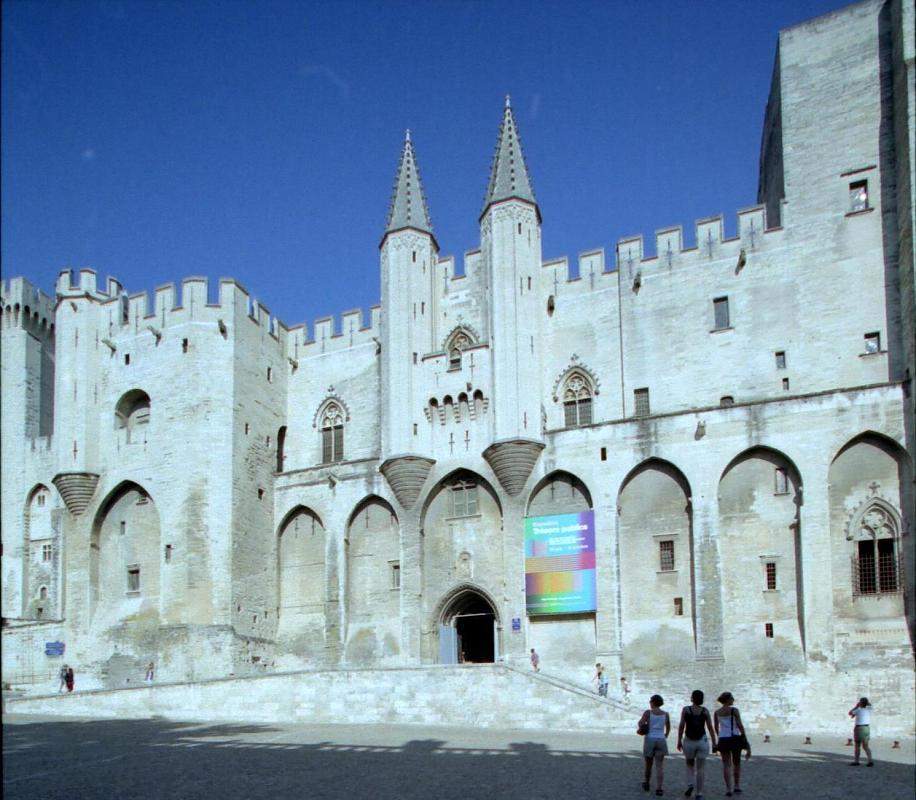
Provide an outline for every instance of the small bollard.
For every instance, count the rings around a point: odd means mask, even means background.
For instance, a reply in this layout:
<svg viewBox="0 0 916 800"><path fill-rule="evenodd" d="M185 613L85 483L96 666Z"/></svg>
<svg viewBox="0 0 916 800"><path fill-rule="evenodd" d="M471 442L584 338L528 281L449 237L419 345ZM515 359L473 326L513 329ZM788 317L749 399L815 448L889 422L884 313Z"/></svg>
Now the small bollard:
<svg viewBox="0 0 916 800"><path fill-rule="evenodd" d="M810 736L806 736L804 740L804 744L807 745L808 745L812 744Z"/></svg>
<svg viewBox="0 0 916 800"><path fill-rule="evenodd" d="M894 740L893 742L892 749L900 749L900 744L899 740Z"/></svg>
<svg viewBox="0 0 916 800"><path fill-rule="evenodd" d="M853 741L851 738L847 738L846 746L849 747L849 746L853 746Z"/></svg>

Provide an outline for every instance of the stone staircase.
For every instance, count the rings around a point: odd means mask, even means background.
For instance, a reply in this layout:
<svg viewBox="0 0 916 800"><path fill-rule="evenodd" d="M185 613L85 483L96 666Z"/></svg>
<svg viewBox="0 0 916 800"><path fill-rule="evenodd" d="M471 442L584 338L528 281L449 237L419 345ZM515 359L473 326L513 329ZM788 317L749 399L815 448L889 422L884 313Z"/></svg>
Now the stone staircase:
<svg viewBox="0 0 916 800"><path fill-rule="evenodd" d="M392 724L520 729L599 731L630 730L632 714L618 700L602 698L583 687L557 677L503 664L467 665L302 671L114 689L78 691L68 695L4 696L5 713L38 714L124 719L156 716L185 721L255 722L333 724Z"/></svg>

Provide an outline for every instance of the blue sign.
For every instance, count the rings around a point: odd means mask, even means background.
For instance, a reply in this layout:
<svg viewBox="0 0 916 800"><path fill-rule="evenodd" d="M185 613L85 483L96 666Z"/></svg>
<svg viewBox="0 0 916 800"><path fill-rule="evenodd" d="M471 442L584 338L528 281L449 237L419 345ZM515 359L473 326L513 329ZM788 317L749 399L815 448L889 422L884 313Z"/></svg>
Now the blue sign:
<svg viewBox="0 0 916 800"><path fill-rule="evenodd" d="M517 617L512 618L512 631L517 632L521 630L521 619Z"/></svg>
<svg viewBox="0 0 916 800"><path fill-rule="evenodd" d="M63 656L65 649L65 643L58 641L54 642L45 642L45 652L46 656Z"/></svg>

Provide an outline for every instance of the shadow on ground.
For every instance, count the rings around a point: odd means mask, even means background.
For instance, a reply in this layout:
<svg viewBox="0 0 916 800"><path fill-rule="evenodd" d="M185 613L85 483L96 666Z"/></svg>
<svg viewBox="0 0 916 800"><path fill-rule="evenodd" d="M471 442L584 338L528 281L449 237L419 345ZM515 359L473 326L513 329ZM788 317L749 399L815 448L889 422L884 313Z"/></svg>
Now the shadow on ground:
<svg viewBox="0 0 916 800"><path fill-rule="evenodd" d="M37 721L3 725L3 793L5 798L117 798L121 800L167 798L238 800L253 798L335 798L385 800L498 798L508 800L554 800L558 798L645 798L639 787L641 759L638 749L616 752L557 749L531 741L515 741L502 748L459 748L437 739L415 739L399 745L349 744L337 741L295 743L296 729L258 725L206 725L155 720ZM914 765L879 761L875 769L848 769L846 755L806 750L791 756L755 755L745 769L745 798L807 798L879 797L883 800L912 800L914 788ZM682 757L666 758L667 797L681 796L684 774ZM707 798L723 797L720 763L712 758L707 766Z"/></svg>

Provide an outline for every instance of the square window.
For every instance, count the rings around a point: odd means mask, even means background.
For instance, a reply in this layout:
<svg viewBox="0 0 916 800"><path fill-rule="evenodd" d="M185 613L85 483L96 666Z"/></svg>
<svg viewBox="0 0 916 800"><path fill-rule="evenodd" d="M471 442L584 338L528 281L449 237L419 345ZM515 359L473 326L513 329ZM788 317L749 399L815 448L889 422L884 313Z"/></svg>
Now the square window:
<svg viewBox="0 0 916 800"><path fill-rule="evenodd" d="M774 474L775 478L774 494L778 495L787 494L789 493L788 477L787 469L781 467L777 467Z"/></svg>
<svg viewBox="0 0 916 800"><path fill-rule="evenodd" d="M634 390L635 416L640 417L650 415L649 388L641 388Z"/></svg>
<svg viewBox="0 0 916 800"><path fill-rule="evenodd" d="M675 616L682 616L684 612L683 609L683 597L674 597L674 610Z"/></svg>
<svg viewBox="0 0 916 800"><path fill-rule="evenodd" d="M52 560L53 548L51 544L44 544L42 547L42 562L49 562Z"/></svg>
<svg viewBox="0 0 916 800"><path fill-rule="evenodd" d="M767 562L765 565L766 589L770 591L775 591L777 587L776 580L776 562Z"/></svg>
<svg viewBox="0 0 916 800"><path fill-rule="evenodd" d="M864 335L865 349L865 354L879 353L881 349L881 341L879 332L871 332Z"/></svg>
<svg viewBox="0 0 916 800"><path fill-rule="evenodd" d="M659 549L660 571L673 571L675 568L675 563L674 542L671 540L664 540L659 542Z"/></svg>
<svg viewBox="0 0 916 800"><path fill-rule="evenodd" d="M400 580L400 567L399 562L391 562L390 566L391 568L391 589L399 590L401 585Z"/></svg>
<svg viewBox="0 0 916 800"><path fill-rule="evenodd" d="M778 351L775 353L776 369L786 369L786 355L785 351Z"/></svg>
<svg viewBox="0 0 916 800"><path fill-rule="evenodd" d="M127 591L130 593L139 593L140 589L140 568L138 565L134 565L127 568Z"/></svg>
<svg viewBox="0 0 916 800"><path fill-rule="evenodd" d="M849 184L849 212L857 212L869 209L868 190L868 184L867 180L861 180Z"/></svg>
<svg viewBox="0 0 916 800"><path fill-rule="evenodd" d="M718 330L725 329L730 327L729 305L728 297L721 297L713 300L714 312L714 329Z"/></svg>
<svg viewBox="0 0 916 800"><path fill-rule="evenodd" d="M770 639L774 638L774 628L773 623L765 623L765 634L766 638L770 638Z"/></svg>
<svg viewBox="0 0 916 800"><path fill-rule="evenodd" d="M452 516L456 517L473 516L477 514L478 510L478 505L477 488L476 484L466 481L462 481L453 485L451 491L451 508Z"/></svg>

